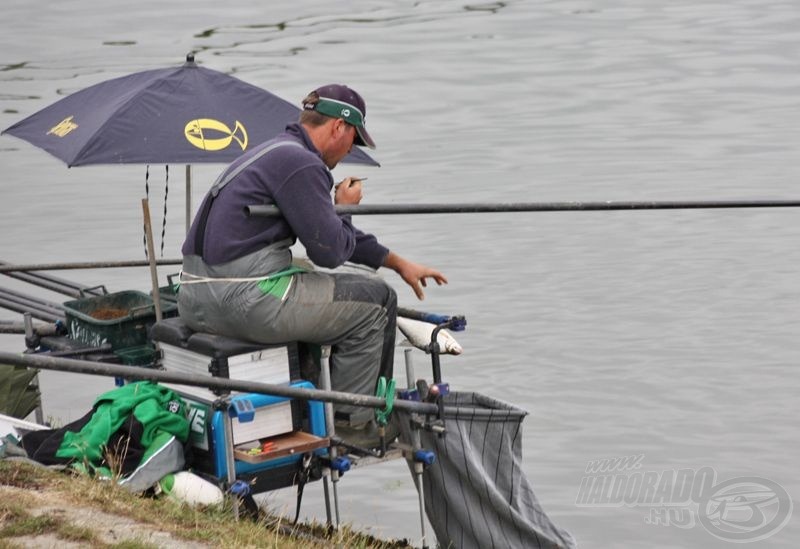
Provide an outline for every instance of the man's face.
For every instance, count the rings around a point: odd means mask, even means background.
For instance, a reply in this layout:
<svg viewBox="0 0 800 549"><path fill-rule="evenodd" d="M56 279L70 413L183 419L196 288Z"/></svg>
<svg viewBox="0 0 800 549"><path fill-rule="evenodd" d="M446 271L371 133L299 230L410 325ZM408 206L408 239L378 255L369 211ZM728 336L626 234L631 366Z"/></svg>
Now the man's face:
<svg viewBox="0 0 800 549"><path fill-rule="evenodd" d="M323 155L324 160L329 169L333 169L343 158L349 154L353 146L357 136L356 128L341 119L335 119L331 121L332 126L329 146Z"/></svg>

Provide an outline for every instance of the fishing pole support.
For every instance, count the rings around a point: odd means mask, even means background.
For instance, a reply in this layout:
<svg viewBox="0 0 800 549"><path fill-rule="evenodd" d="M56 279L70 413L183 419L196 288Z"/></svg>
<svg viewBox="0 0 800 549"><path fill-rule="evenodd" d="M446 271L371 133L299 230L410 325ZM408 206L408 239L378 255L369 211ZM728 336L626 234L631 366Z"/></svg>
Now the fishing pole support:
<svg viewBox="0 0 800 549"><path fill-rule="evenodd" d="M57 319L53 324L47 325L34 325L33 320L33 316L31 312L23 312L23 327L24 339L26 347L30 352L34 352L40 347L42 336L50 336L54 335L58 336L67 334L67 330L63 320ZM82 354L78 353L73 352L73 354Z"/></svg>
<svg viewBox="0 0 800 549"><path fill-rule="evenodd" d="M40 339L33 326L32 316L30 312L25 312L23 315L24 321L25 343L27 349L34 350L40 345Z"/></svg>
<svg viewBox="0 0 800 549"><path fill-rule="evenodd" d="M395 442L394 447L403 451L404 456L415 464L415 469L419 466L424 469L436 462L436 455L434 451L419 447L419 443L418 441L413 445L409 445Z"/></svg>
<svg viewBox="0 0 800 549"><path fill-rule="evenodd" d="M412 428L419 429L437 433L439 436L443 436L445 431L444 420L444 402L443 397L449 394L450 390L449 384L441 381L441 364L440 359L441 347L438 341L438 334L444 329L455 331L462 331L466 329L466 319L464 315L450 316L445 316L405 309L402 310L403 316L437 324L431 334L431 342L424 348L425 352L431 355L433 382L430 386L424 379L414 380L414 375L407 370L413 368L410 364L410 357L406 354L406 362L408 381L407 389L398 392L398 398L402 400L415 401L426 403L432 403L437 406L436 419L423 421L412 418Z"/></svg>
<svg viewBox="0 0 800 549"><path fill-rule="evenodd" d="M323 478L324 475L319 468L322 467L327 468L342 475L351 469L352 463L350 459L346 456L338 456L334 457L330 455L314 455L313 457L316 467L320 472L315 474L315 478ZM346 443L337 437L332 437L331 442L336 444L337 446L348 447Z"/></svg>
<svg viewBox="0 0 800 549"><path fill-rule="evenodd" d="M331 501L328 483L328 477L323 477L323 485L326 510L326 523L329 529L339 531L340 519L337 485L342 471L338 468L332 466L329 470L331 483L333 504L333 515L331 511ZM331 463L342 463L337 460L338 456L337 447L332 441L336 437L333 406L331 402L325 402L324 407L325 414L326 432L332 443L327 451ZM320 375L320 386L327 391L331 390L330 358L331 352L330 346L324 345L320 349L320 360L321 364Z"/></svg>
<svg viewBox="0 0 800 549"><path fill-rule="evenodd" d="M233 497L236 518L239 519L239 508L243 506L246 516L252 520L258 520L259 516L259 508L253 497L252 489L250 484L242 480L235 480L227 490Z"/></svg>
<svg viewBox="0 0 800 549"><path fill-rule="evenodd" d="M394 379L387 380L385 377L381 376L378 381L376 392L376 397L384 399L386 404L383 409L376 409L375 412L376 421L379 427L384 427L387 423L392 412L395 398L395 387L396 383Z"/></svg>
<svg viewBox="0 0 800 549"><path fill-rule="evenodd" d="M438 408L437 417L437 421L442 427L442 431L438 435L443 437L444 411L444 402L443 397L449 394L449 384L441 382L441 372L440 357L441 349L438 340L438 335L441 330L445 329L449 329L453 331L463 331L466 327L466 318L462 315L447 318L444 322L440 322L432 332L430 344L428 346L428 350L431 355L434 384L427 388L428 391L427 398L423 397L423 401L436 403Z"/></svg>
<svg viewBox="0 0 800 549"><path fill-rule="evenodd" d="M441 349L438 340L438 335L441 330L446 329L453 331L464 331L466 328L466 318L462 315L447 318L443 321L437 324L432 333L431 337L431 341L428 347L427 352L431 353L434 384L441 384L441 379L440 355Z"/></svg>
<svg viewBox="0 0 800 549"><path fill-rule="evenodd" d="M435 461L435 454L422 448L420 430L428 422L421 419L421 414L409 413L409 421L411 444L410 450L413 456L413 464L414 482L417 489L418 497L422 546L427 549L423 475L425 468ZM411 388L420 385L416 379L410 348L404 351L407 387L406 391L401 391L398 398L409 400L420 400L419 390ZM424 384L424 380L419 380Z"/></svg>

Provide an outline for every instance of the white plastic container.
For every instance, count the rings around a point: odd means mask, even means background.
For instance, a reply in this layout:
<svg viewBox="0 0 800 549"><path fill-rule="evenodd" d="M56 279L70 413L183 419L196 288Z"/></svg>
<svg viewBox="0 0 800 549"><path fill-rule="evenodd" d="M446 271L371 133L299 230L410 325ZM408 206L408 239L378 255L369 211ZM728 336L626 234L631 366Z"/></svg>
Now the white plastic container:
<svg viewBox="0 0 800 549"><path fill-rule="evenodd" d="M221 489L214 484L193 473L186 471L180 471L175 473L167 475L160 480L158 485L162 492L174 499L192 505L218 505L222 503L224 499L224 495Z"/></svg>

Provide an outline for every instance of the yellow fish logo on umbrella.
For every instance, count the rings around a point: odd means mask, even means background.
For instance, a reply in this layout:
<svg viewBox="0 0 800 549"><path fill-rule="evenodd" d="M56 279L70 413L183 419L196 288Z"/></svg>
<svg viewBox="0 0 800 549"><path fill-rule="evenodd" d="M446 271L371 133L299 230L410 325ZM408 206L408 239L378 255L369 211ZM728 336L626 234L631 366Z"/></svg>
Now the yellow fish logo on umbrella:
<svg viewBox="0 0 800 549"><path fill-rule="evenodd" d="M55 126L50 129L45 135L55 135L59 137L64 137L72 131L78 128L80 126L73 121L74 115L72 115L64 119Z"/></svg>
<svg viewBox="0 0 800 549"><path fill-rule="evenodd" d="M203 118L192 120L186 124L184 131L186 139L194 146L200 149L208 151L217 151L225 149L234 141L238 143L242 150L246 149L248 142L248 136L245 128L237 119L233 131L224 123L214 119Z"/></svg>

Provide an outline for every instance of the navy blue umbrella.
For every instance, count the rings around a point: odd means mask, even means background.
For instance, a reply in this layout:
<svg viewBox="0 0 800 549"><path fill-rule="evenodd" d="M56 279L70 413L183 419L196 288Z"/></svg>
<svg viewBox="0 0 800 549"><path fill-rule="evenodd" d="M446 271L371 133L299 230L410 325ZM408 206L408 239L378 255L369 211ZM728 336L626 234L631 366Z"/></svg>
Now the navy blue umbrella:
<svg viewBox="0 0 800 549"><path fill-rule="evenodd" d="M226 74L198 66L190 53L182 66L145 71L105 81L74 93L11 126L2 132L25 140L47 151L70 166L125 163L158 164L228 163L249 149L279 134L288 123L297 121L301 109L269 92ZM359 148L354 148L344 162L374 165L379 164Z"/></svg>

